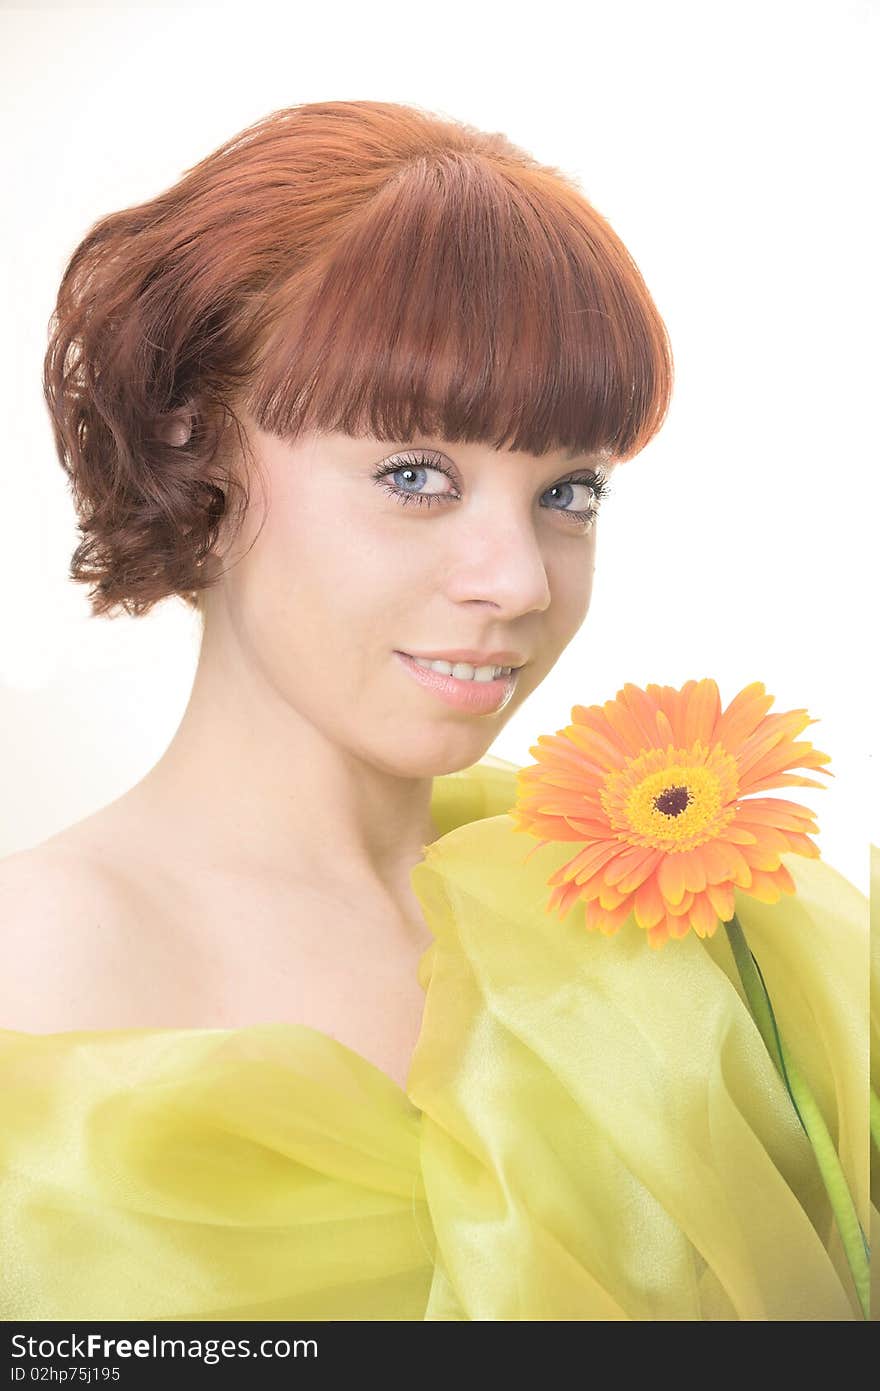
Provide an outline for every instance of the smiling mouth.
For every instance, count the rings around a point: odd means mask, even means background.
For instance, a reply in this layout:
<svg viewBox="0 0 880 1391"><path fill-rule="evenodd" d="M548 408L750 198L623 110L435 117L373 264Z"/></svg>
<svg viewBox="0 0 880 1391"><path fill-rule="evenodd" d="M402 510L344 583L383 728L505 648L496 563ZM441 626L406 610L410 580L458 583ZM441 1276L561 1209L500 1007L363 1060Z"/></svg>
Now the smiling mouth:
<svg viewBox="0 0 880 1391"><path fill-rule="evenodd" d="M505 679L521 670L521 666L484 662L455 661L445 658L432 658L412 654L398 649L399 655L404 656L424 670L433 671L440 675L461 680L483 683Z"/></svg>
<svg viewBox="0 0 880 1391"><path fill-rule="evenodd" d="M395 653L416 683L448 705L468 715L497 715L510 701L516 688L520 668L515 668L501 676L494 676L495 669L486 669L479 679L468 665L467 672L456 676L452 671L439 671L429 664L422 664L410 654L397 650Z"/></svg>

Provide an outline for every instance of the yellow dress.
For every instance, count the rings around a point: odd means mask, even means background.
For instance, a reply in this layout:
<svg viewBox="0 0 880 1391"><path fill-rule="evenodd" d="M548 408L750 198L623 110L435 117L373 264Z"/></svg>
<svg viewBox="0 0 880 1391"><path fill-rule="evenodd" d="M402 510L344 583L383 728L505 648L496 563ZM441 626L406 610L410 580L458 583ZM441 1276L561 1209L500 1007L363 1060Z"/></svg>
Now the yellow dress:
<svg viewBox="0 0 880 1391"><path fill-rule="evenodd" d="M655 952L631 919L611 938L584 930L582 904L563 921L544 912L549 875L570 855L570 846L536 846L505 814L515 798L515 766L490 756L470 769L435 780L432 813L441 834L411 876L434 940L419 963L426 1004L406 1090L351 1048L308 1026L283 1023L231 1029L88 1030L45 1035L0 1031L0 1317L45 1320L859 1320L859 1306L811 1149L745 1003L723 927L708 941L690 935ZM865 1232L877 1237L878 1194L870 1190L868 1123L868 930L866 897L824 862L785 855L798 894L767 906L737 891L736 910L764 975L783 1037L819 1103L842 1162Z"/></svg>

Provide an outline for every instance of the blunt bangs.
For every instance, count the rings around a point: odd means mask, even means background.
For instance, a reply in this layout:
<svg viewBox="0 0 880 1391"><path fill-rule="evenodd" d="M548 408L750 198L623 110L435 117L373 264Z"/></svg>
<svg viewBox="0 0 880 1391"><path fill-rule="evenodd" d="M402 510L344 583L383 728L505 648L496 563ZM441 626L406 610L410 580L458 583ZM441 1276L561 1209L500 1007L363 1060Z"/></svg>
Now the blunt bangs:
<svg viewBox="0 0 880 1391"><path fill-rule="evenodd" d="M299 278L292 292L281 290L249 402L262 428L288 439L314 429L405 443L420 434L542 455L558 449L622 460L636 455L660 428L672 397L673 363L666 329L631 257L608 224L576 194L538 170L512 174L478 156L448 154L415 162L386 184L352 218L327 250L308 289Z"/></svg>

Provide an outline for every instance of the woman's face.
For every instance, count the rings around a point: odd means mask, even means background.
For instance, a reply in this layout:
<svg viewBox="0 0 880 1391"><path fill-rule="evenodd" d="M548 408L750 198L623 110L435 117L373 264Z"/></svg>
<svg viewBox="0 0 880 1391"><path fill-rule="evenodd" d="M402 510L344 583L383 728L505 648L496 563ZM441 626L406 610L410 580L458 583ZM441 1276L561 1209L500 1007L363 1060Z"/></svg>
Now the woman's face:
<svg viewBox="0 0 880 1391"><path fill-rule="evenodd" d="M511 715L548 674L585 619L591 596L596 539L594 490L574 478L590 476L596 463L557 454L541 457L421 438L402 446L336 433L314 433L289 443L262 431L246 413L241 418L268 490L265 524L248 552L264 514L261 487L254 483L244 531L222 560L219 584L206 593L206 636L231 644L229 660L246 659L272 692L333 743L391 773L419 778L472 765L483 756ZM428 685L417 680L398 652L436 656L459 649L514 654L500 665L521 665L513 684L450 683L428 673ZM437 694L437 686L453 691L451 702Z"/></svg>

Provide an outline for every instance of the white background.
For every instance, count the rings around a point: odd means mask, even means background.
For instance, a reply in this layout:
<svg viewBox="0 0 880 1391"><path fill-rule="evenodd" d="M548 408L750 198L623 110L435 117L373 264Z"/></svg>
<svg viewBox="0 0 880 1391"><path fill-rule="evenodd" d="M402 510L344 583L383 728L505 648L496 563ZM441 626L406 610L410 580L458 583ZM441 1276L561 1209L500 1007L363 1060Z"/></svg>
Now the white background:
<svg viewBox="0 0 880 1391"><path fill-rule="evenodd" d="M3 162L0 519L0 856L36 843L121 794L153 765L174 733L188 697L196 657L197 623L177 599L140 618L91 619L85 592L66 577L77 536L72 501L54 449L40 384L48 321L65 260L98 217L156 195L225 140L271 110L308 101L369 98L408 102L506 135L541 160L567 171L628 245L669 328L676 362L676 393L665 427L641 455L617 469L599 524L594 599L584 627L546 681L507 725L491 752L524 764L538 735L569 724L571 706L611 700L625 682L681 685L687 678L715 677L724 703L755 679L776 697L772 712L804 707L817 721L800 736L832 755L827 790L787 787L769 793L802 802L817 811L821 855L867 893L869 840L879 841L873 796L876 598L877 227L870 191L876 180L877 5L863 0L767 0L730 3L544 3L531 9L446 1L442 4L290 5L0 7Z"/></svg>

